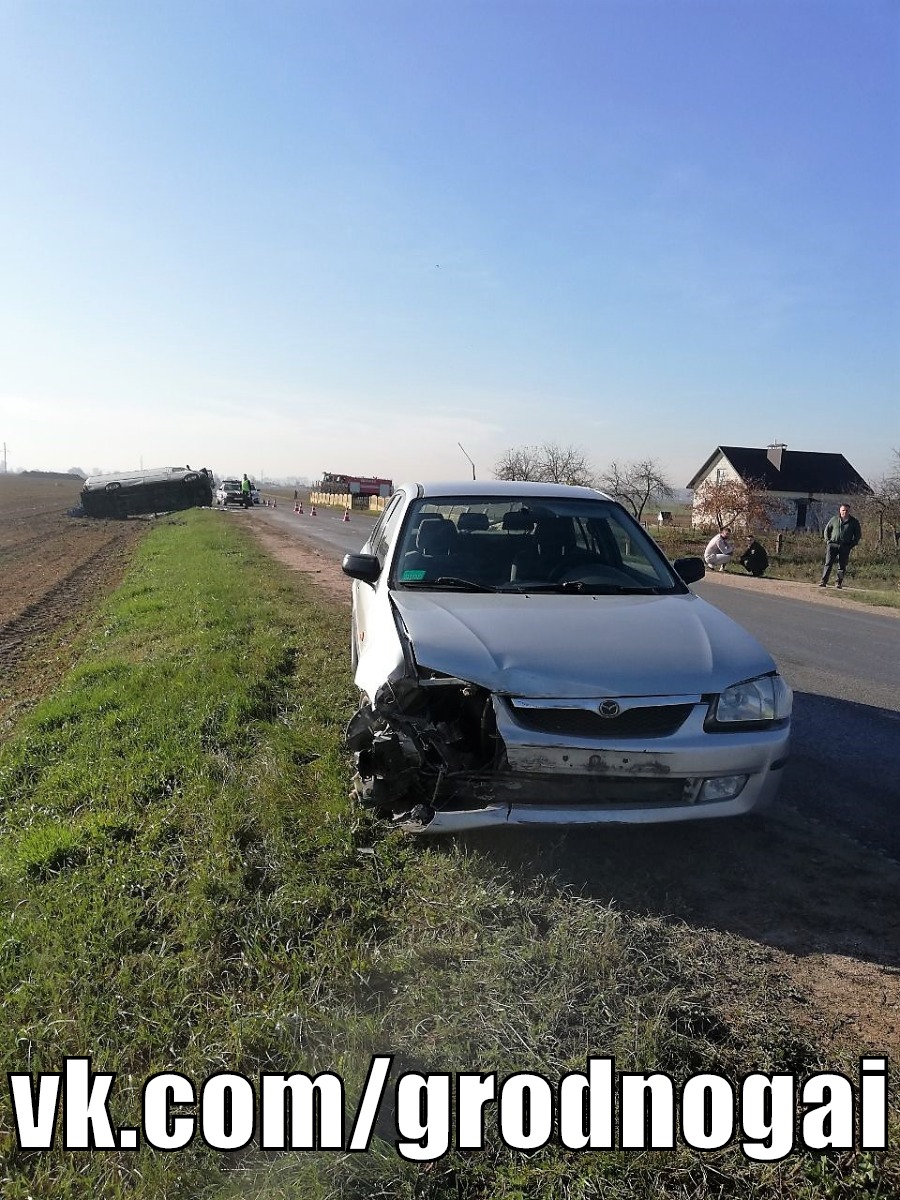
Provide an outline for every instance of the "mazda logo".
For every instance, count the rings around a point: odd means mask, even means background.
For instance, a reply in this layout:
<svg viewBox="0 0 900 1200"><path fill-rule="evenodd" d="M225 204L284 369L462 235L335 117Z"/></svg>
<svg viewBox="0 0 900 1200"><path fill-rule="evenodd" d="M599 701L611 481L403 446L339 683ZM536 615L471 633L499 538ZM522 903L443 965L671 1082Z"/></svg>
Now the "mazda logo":
<svg viewBox="0 0 900 1200"><path fill-rule="evenodd" d="M621 711L618 703L614 700L604 700L599 706L599 715L603 718L609 719L617 717Z"/></svg>

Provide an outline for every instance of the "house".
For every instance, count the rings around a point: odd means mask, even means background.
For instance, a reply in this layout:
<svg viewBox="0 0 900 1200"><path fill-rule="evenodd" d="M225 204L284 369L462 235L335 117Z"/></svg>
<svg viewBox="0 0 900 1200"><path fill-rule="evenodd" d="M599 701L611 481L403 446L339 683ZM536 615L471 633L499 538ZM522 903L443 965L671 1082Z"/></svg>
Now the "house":
<svg viewBox="0 0 900 1200"><path fill-rule="evenodd" d="M782 502L772 520L774 528L822 530L841 502L861 493L871 493L869 486L842 454L798 451L789 450L784 444L775 443L765 448L718 446L687 485L693 492L696 506L698 490L706 484L738 480L755 489L764 490L774 499ZM694 516L693 525L708 524Z"/></svg>

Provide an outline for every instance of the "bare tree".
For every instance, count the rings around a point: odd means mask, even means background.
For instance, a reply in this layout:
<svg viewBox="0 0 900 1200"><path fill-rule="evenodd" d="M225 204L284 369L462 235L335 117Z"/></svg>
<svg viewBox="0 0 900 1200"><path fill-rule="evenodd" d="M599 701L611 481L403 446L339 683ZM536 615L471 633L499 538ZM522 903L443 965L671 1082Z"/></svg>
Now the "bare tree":
<svg viewBox="0 0 900 1200"><path fill-rule="evenodd" d="M900 546L900 449L892 451L896 460L891 469L873 482L870 491L860 493L854 498L863 519L875 520L878 528L877 541L878 546L883 545L886 528L890 529L895 545Z"/></svg>
<svg viewBox="0 0 900 1200"><path fill-rule="evenodd" d="M636 462L623 464L613 462L599 480L599 486L629 509L637 520L641 521L644 510L651 498L662 499L673 496L673 489L664 475L661 465L654 459L647 459Z"/></svg>
<svg viewBox="0 0 900 1200"><path fill-rule="evenodd" d="M540 450L538 446L531 445L512 448L506 451L494 467L494 474L497 479L512 481L536 481L540 479Z"/></svg>
<svg viewBox="0 0 900 1200"><path fill-rule="evenodd" d="M575 485L590 486L593 481L593 472L585 454L580 448L569 445L562 446L554 442L546 442L539 445L515 447L505 452L493 470L497 479L536 482L551 482Z"/></svg>
<svg viewBox="0 0 900 1200"><path fill-rule="evenodd" d="M783 499L770 495L761 480L725 479L721 480L707 480L696 492L694 502L694 516L701 524L714 525L719 531L727 526L735 526L745 529L748 533L761 531L770 528L778 517L787 511L787 504Z"/></svg>

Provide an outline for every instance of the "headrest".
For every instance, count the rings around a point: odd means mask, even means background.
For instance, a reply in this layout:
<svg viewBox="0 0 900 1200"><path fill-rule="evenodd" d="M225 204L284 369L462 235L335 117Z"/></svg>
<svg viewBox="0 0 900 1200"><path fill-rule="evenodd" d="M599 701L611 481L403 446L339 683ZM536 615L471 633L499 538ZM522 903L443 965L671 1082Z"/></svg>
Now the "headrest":
<svg viewBox="0 0 900 1200"><path fill-rule="evenodd" d="M411 527L416 530L422 522L427 521L436 520L434 521L444 520L443 514L424 511L421 510L412 517Z"/></svg>
<svg viewBox="0 0 900 1200"><path fill-rule="evenodd" d="M459 531L487 530L489 527L489 521L487 513L481 512L468 512L461 513L457 519L457 527Z"/></svg>
<svg viewBox="0 0 900 1200"><path fill-rule="evenodd" d="M425 555L447 555L456 536L456 529L452 522L444 520L438 521L424 520L419 527L416 540L416 548Z"/></svg>
<svg viewBox="0 0 900 1200"><path fill-rule="evenodd" d="M533 527L535 522L532 515L527 509L509 511L503 515L502 524L502 528L507 531L530 531Z"/></svg>

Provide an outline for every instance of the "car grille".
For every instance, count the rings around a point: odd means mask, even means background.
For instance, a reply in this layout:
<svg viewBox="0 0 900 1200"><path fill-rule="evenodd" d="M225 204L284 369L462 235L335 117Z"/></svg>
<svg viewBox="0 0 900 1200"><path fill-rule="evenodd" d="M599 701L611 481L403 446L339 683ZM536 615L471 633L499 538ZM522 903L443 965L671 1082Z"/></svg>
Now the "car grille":
<svg viewBox="0 0 900 1200"><path fill-rule="evenodd" d="M589 738L601 737L605 739L666 737L675 733L689 716L693 705L685 704L629 708L613 718L601 717L598 711L586 709L536 709L513 707L515 722L521 727L537 733Z"/></svg>
<svg viewBox="0 0 900 1200"><path fill-rule="evenodd" d="M514 773L504 778L503 786L495 787L495 795L516 805L608 807L625 808L630 806L646 808L663 807L682 807L696 803L697 781L682 778L646 779L578 776L573 778L559 775L541 776Z"/></svg>

